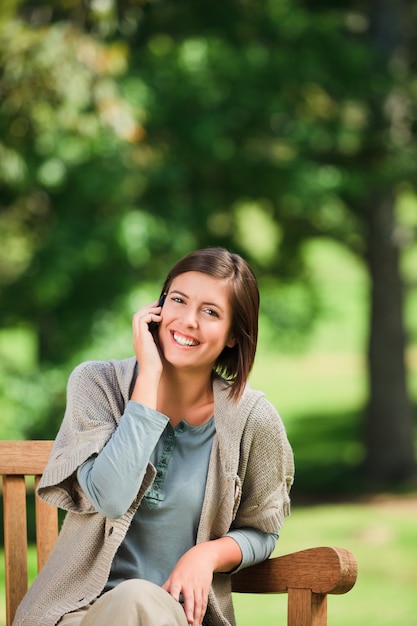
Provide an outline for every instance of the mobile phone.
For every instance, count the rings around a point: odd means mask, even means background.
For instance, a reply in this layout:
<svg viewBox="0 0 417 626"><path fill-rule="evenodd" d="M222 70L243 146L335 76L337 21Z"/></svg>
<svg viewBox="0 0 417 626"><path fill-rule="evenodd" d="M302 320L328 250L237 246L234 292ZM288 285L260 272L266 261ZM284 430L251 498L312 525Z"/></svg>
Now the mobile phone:
<svg viewBox="0 0 417 626"><path fill-rule="evenodd" d="M162 307L165 301L166 297L166 293L162 293L158 301L158 306ZM151 331L155 330L158 326L159 322L158 322L153 321L149 323L149 330Z"/></svg>

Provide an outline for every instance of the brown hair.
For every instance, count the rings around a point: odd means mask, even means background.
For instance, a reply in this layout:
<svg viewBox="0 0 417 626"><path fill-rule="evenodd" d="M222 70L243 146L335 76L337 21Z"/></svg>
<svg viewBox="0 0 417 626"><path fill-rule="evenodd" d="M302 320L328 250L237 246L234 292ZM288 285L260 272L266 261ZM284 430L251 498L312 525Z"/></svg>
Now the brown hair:
<svg viewBox="0 0 417 626"><path fill-rule="evenodd" d="M214 277L228 280L230 284L230 289L232 313L232 333L236 341L236 345L231 348L225 347L215 363L214 370L226 379L231 382L230 397L237 400L241 395L254 362L257 344L258 333L259 293L256 277L246 261L238 255L220 247L213 247L193 251L175 264L168 274L163 285L162 293L167 293L174 278L181 274L191 271L198 271Z"/></svg>

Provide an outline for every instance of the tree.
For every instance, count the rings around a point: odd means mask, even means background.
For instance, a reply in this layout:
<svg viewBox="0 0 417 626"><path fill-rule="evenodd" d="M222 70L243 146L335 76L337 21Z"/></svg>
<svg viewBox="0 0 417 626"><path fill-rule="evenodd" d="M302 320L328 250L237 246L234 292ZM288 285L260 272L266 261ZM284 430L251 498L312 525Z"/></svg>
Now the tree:
<svg viewBox="0 0 417 626"><path fill-rule="evenodd" d="M407 479L416 473L413 439L413 412L407 389L405 362L406 333L404 325L404 288L400 271L398 231L395 211L400 185L413 179L408 165L416 164L415 130L416 126L415 110L411 110L411 94L405 82L411 77L416 59L410 56L415 44L415 32L410 31L409 24L413 24L413 7L411 3L374 0L370 14L370 39L377 53L372 68L377 75L385 75L390 82L388 90L381 94L378 88L371 90L368 103L378 112L374 119L373 135L379 138L371 153L372 161L381 163L378 169L384 174L388 174L388 182L381 176L370 187L365 197L364 213L366 229L366 257L371 278L371 310L369 346L370 396L366 419L367 467L371 475L377 478L397 480ZM410 163L402 167L396 163L410 156ZM391 73L397 64L399 77Z"/></svg>
<svg viewBox="0 0 417 626"><path fill-rule="evenodd" d="M81 302L88 319L96 309L108 305L131 286L133 270L127 259L122 238L123 220L129 198L123 187L125 178L123 154L141 131L127 102L119 94L115 78L126 63L126 49L121 45L106 45L69 24L52 24L45 28L34 29L16 20L3 30L1 44L2 75L0 84L2 107L0 115L2 166L0 174L1 195L0 222L4 244L0 253L2 309L2 326L12 326L23 321L34 324L37 329L40 362L62 363L88 339L90 328L80 328L83 323L73 309L74 303Z"/></svg>
<svg viewBox="0 0 417 626"><path fill-rule="evenodd" d="M180 0L175 3L109 3L97 15L69 1L64 10L60 2L42 4L35 12L31 3L21 2L21 11L26 21L38 24L31 36L43 39L43 47L61 28L55 21L65 18L71 24L73 41L86 42L100 53L85 58L106 59L104 72L82 61L74 48L68 53L76 76L88 76L84 100L72 106L75 128L68 129L62 120L72 100L64 84L59 89L47 79L60 74L56 54L48 55L48 64L39 67L36 54L21 75L15 74L13 90L6 92L9 73L3 74L0 87L7 93L30 93L32 62L42 86L42 98L6 97L2 115L8 162L22 158L28 165L23 180L3 181L6 201L2 202L10 237L10 223L30 244L34 253L8 278L2 291L8 305L1 314L3 324L37 317L42 359L65 361L89 336L94 313L128 290L135 274L152 279L185 250L214 243L231 247L249 257L262 280L278 284L302 277L304 280L303 243L320 235L341 241L367 264L372 287L369 345L370 401L365 420L368 474L378 481L403 480L416 472L412 445L412 413L405 383L402 280L398 264L396 201L405 188L414 189L416 111L411 106L415 81L415 42L407 10L415 11L415 3L376 1L371 11L360 3L227 0L219 5L203 0L195 8ZM36 206L37 219L48 236L31 238L33 220L23 219L16 206ZM91 323L81 328L73 314L73 302L82 299ZM96 126L92 136L84 137L79 121L87 119ZM67 161L62 156L62 145L73 146L66 153L80 155ZM3 46L7 67L13 40ZM46 103L48 114L43 117L32 112ZM39 207L50 206L46 217L39 217ZM409 30L394 27L403 18ZM22 291L29 296L27 302L21 300ZM111 71L113 57L118 72Z"/></svg>
<svg viewBox="0 0 417 626"><path fill-rule="evenodd" d="M214 236L225 245L242 246L241 222L248 217L253 203L272 227L279 224L279 244L272 251L266 244L260 253L252 243L244 250L263 273L294 276L301 270L300 248L306 239L326 235L350 247L365 263L370 276L369 401L365 416L366 472L371 481L403 481L416 474L413 440L413 413L408 393L404 360L406 341L403 302L403 283L399 264L400 246L396 206L403 188L414 188L417 154L415 142L416 110L412 108L415 61L415 32L411 29L416 3L375 1L369 11L356 5L341 9L322 3L311 10L301 4L274 3L268 4L227 2L218 13L203 3L196 16L181 2L174 7L150 7L145 26L132 45L132 72L139 68L153 104L147 125L149 145L160 157L149 171L141 203L176 223L197 235L196 245L206 245Z"/></svg>
<svg viewBox="0 0 417 626"><path fill-rule="evenodd" d="M3 372L1 383L6 398L19 397L17 414L11 415L10 423L28 423L27 434L39 434L40 420L53 425L59 421L64 403L65 375L56 383L58 368L62 366L89 341L97 310L109 307L131 287L134 271L127 259L123 243L123 221L129 199L123 188L124 178L123 153L141 131L129 107L119 93L116 78L126 63L126 48L119 44L108 45L78 28L72 23L37 24L34 17L31 25L16 19L6 21L0 35L1 76L0 81L0 235L2 243L0 250L0 326L7 329L22 328L36 339L36 358L39 364L25 375L13 357ZM80 306L85 311L82 316L78 313Z"/></svg>

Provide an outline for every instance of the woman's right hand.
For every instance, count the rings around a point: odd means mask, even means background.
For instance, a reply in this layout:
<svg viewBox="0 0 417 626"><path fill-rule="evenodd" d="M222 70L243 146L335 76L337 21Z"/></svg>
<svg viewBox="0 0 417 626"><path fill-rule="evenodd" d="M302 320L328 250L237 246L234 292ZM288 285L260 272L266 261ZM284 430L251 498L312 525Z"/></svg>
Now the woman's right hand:
<svg viewBox="0 0 417 626"><path fill-rule="evenodd" d="M156 408L156 393L163 366L158 346L155 340L154 335L149 328L149 324L152 322L160 323L161 319L161 311L162 307L158 305L158 300L150 305L145 306L135 313L132 320L133 340L133 345L138 364L138 376L131 399L142 403L152 408Z"/></svg>

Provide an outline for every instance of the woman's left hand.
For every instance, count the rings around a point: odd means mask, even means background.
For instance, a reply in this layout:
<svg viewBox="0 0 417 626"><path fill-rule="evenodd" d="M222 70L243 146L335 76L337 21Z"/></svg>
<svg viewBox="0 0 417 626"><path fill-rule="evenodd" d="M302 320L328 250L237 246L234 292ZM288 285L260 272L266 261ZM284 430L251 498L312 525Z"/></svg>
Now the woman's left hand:
<svg viewBox="0 0 417 626"><path fill-rule="evenodd" d="M208 595L213 576L213 569L210 559L210 552L204 543L193 547L182 556L174 568L169 577L162 587L178 602L181 594L182 594L184 605L184 609L188 623L194 626L201 626L206 611L208 599Z"/></svg>
<svg viewBox="0 0 417 626"><path fill-rule="evenodd" d="M214 572L227 572L232 570L240 564L242 556L240 548L234 539L226 537L198 544L186 552L179 560L167 580L162 586L178 602L182 593L186 618L189 624L193 626L201 626L207 608L208 596Z"/></svg>

